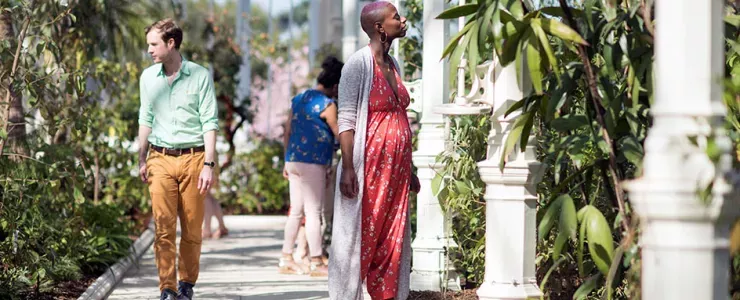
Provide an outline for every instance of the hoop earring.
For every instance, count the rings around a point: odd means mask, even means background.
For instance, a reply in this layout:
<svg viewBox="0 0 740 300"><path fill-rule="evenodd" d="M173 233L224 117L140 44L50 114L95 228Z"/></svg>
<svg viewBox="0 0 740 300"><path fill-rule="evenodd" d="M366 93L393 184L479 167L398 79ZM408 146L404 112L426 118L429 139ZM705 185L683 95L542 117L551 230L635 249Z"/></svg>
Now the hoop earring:
<svg viewBox="0 0 740 300"><path fill-rule="evenodd" d="M380 39L381 43L386 43L387 41L387 33L383 32L382 32L380 36Z"/></svg>

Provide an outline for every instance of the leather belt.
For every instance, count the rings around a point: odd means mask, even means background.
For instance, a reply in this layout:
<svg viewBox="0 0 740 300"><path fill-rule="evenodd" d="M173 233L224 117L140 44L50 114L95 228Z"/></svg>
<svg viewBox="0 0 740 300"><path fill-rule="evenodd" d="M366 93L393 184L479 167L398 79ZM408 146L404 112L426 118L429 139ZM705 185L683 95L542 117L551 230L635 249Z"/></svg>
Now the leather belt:
<svg viewBox="0 0 740 300"><path fill-rule="evenodd" d="M150 145L150 148L155 151L165 155L175 156L179 156L187 154L192 154L202 152L206 149L205 148L204 146L195 147L191 148L182 148L180 149L166 148L154 145Z"/></svg>

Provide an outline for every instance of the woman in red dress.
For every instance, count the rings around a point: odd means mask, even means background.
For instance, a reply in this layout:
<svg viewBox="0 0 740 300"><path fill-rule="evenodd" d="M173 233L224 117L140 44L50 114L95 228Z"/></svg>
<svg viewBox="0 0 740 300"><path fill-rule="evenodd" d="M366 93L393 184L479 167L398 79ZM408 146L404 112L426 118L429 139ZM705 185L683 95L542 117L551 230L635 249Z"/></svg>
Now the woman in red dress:
<svg viewBox="0 0 740 300"><path fill-rule="evenodd" d="M364 282L372 299L404 299L408 294L410 255L408 219L409 211L409 191L419 191L419 180L412 172L412 134L406 113L410 98L399 75L397 64L388 53L393 39L406 36L406 19L400 16L392 4L383 1L367 4L361 14L362 29L370 36L370 45L357 52L348 60L340 82L339 110L340 132L339 138L342 151L342 166L339 186L342 199L335 200L335 215L331 255L329 281L331 299L362 299L356 290L357 281ZM358 218L351 216L355 211L357 197L361 199ZM342 232L338 230L354 229L359 222L359 232ZM344 255L345 252L359 254Z"/></svg>

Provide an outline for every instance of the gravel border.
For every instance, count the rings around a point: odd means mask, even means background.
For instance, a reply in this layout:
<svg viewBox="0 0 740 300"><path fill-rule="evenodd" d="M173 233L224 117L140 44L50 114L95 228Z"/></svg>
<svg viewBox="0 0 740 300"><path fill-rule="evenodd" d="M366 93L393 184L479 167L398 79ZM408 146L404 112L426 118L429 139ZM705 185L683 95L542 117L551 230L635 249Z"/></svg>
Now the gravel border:
<svg viewBox="0 0 740 300"><path fill-rule="evenodd" d="M132 267L137 264L140 259L153 243L154 239L154 222L150 222L147 228L132 245L129 250L129 255L122 258L115 264L107 269L106 272L96 279L77 300L99 300L107 298L113 290L116 285L123 279L125 273Z"/></svg>

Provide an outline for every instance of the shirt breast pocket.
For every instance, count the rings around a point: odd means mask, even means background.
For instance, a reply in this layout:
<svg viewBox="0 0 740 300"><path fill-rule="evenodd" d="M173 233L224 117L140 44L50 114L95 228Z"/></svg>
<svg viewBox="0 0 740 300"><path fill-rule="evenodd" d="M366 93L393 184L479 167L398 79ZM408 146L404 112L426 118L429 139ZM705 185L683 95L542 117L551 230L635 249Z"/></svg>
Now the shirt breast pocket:
<svg viewBox="0 0 740 300"><path fill-rule="evenodd" d="M199 98L200 100L199 94L185 94L182 100L178 103L177 108L175 113L178 120L185 124L199 124L199 115L198 110Z"/></svg>

